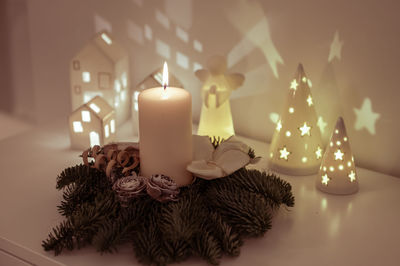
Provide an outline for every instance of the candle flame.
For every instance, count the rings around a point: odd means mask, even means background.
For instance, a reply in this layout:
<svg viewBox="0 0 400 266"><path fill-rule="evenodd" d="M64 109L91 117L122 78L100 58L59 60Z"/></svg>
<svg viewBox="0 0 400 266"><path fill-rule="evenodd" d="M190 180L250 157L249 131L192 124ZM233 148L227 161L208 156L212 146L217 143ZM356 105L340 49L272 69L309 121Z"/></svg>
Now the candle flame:
<svg viewBox="0 0 400 266"><path fill-rule="evenodd" d="M168 85L168 67L166 62L164 62L163 71L163 77L162 84L164 88L165 90Z"/></svg>

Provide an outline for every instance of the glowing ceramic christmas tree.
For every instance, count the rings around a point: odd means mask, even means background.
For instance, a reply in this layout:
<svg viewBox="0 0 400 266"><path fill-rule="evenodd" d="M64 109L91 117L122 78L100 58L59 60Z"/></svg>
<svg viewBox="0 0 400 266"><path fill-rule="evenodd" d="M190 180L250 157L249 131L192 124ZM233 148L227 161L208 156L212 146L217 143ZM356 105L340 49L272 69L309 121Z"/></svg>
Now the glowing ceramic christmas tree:
<svg viewBox="0 0 400 266"><path fill-rule="evenodd" d="M351 194L358 191L358 180L353 156L343 119L339 117L327 148L324 154L319 172L316 179L316 187L322 191L333 194Z"/></svg>
<svg viewBox="0 0 400 266"><path fill-rule="evenodd" d="M203 101L198 131L198 135L205 135L219 137L226 139L235 134L233 124L229 99L231 92L241 86L244 81L244 76L238 73L230 74L226 74L227 68L226 58L221 56L212 56L207 63L207 69L202 69L195 72L196 76L204 83L202 87L202 97Z"/></svg>
<svg viewBox="0 0 400 266"><path fill-rule="evenodd" d="M308 175L317 173L319 168L323 152L323 148L320 130L317 126L317 117L308 81L301 64L299 64L295 77L291 82L286 105L275 130L270 148L270 168L275 171L291 175Z"/></svg>

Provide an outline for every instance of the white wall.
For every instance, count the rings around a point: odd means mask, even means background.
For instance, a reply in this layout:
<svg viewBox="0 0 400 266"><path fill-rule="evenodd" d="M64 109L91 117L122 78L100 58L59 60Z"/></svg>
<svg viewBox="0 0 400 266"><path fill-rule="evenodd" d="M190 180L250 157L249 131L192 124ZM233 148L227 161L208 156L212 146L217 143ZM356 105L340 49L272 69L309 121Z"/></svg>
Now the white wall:
<svg viewBox="0 0 400 266"><path fill-rule="evenodd" d="M357 164L364 167L400 176L400 145L396 134L400 128L397 117L400 110L398 106L399 92L398 72L400 65L399 4L395 1L329 1L311 0L307 1L207 0L121 0L117 1L97 0L44 0L28 1L18 0L23 6L20 10L24 10L28 34L23 41L13 38L9 46L29 54L22 58L13 52L12 61L14 65L26 67L25 61L32 67L25 69L23 79L32 81L25 84L16 83L22 76L13 76L14 89L21 92L26 87L28 95L32 94L34 115L38 122L65 119L70 110L68 61L96 31L105 28L111 29L114 36L130 51L132 66L131 70L132 84L136 84L167 60L170 68L193 95L194 120L198 122L200 109L200 84L193 74L193 63L205 65L207 57L216 54L227 55L231 72L240 72L246 75L245 85L233 94L231 101L234 121L237 133L270 142L275 125L270 120L270 113L280 113L292 77L299 62L304 64L306 72L313 82L312 90L318 112L328 121L331 129L338 114L343 114ZM364 129L355 130L356 118L354 108L360 108L366 98L371 99L373 112L381 114L375 125L375 135ZM336 58L328 62L330 47L336 31L343 42L340 59ZM189 64L188 69L177 64L176 52L186 55ZM183 41L176 36L176 26L187 32L188 42ZM202 44L201 53L193 48L194 39ZM152 30L152 39L146 38L145 28ZM157 47L165 48L169 46L169 58L164 58L168 51L161 49L157 54ZM18 93L14 98L26 100L25 95ZM16 17L10 17L11 25L15 25ZM7 0L8 5L15 5L13 1ZM29 90L29 84L33 84L33 89ZM329 134L325 133L325 141Z"/></svg>

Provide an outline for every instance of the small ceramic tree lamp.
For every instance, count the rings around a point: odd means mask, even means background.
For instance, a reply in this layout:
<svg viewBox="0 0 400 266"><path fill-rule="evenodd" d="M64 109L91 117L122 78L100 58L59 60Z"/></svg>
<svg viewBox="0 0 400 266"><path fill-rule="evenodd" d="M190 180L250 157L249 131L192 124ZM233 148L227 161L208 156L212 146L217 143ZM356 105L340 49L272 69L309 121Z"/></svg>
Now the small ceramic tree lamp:
<svg viewBox="0 0 400 266"><path fill-rule="evenodd" d="M70 73L71 95L72 110L76 109L83 104L86 103L96 96L101 96L116 110L116 122L118 125L124 122L128 118L130 102L129 95L130 86L129 73L129 54L113 39L109 33L104 31L95 35L95 37L85 44L82 48L72 59L70 65Z"/></svg>
<svg viewBox="0 0 400 266"><path fill-rule="evenodd" d="M71 148L83 150L96 145L103 145L113 141L115 137L116 129L115 111L101 96L96 96L87 103L82 105L74 111L73 111L69 117Z"/></svg>
<svg viewBox="0 0 400 266"><path fill-rule="evenodd" d="M306 76L302 65L299 64L295 77L291 82L287 101L274 133L270 147L270 161L269 165L271 170L290 175L309 175L317 173L319 168L323 152L323 147L321 137L320 130L317 126L317 117L309 85L309 81Z"/></svg>
<svg viewBox="0 0 400 266"><path fill-rule="evenodd" d="M358 179L349 140L343 119L339 117L329 143L322 159L322 163L318 174L316 178L316 186L321 191L333 194L340 194L342 195L354 193L358 191Z"/></svg>
<svg viewBox="0 0 400 266"><path fill-rule="evenodd" d="M203 84L201 91L203 101L198 131L198 135L207 135L213 137L219 137L226 139L235 134L230 107L229 99L231 92L241 86L244 81L244 76L238 73L230 74L226 74L227 68L226 58L221 56L213 56L207 61L207 69L196 70L195 74Z"/></svg>

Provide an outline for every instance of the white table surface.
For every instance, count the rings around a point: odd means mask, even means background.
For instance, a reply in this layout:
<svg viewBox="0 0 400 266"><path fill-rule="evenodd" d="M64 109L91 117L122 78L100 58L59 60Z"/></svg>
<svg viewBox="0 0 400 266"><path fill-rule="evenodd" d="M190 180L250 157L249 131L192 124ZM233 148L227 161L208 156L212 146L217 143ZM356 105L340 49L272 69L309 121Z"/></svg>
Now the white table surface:
<svg viewBox="0 0 400 266"><path fill-rule="evenodd" d="M335 196L322 193L315 188L313 176L292 177L280 176L291 183L295 197L295 207L288 209L282 208L274 218L272 228L264 237L246 240L239 257L235 258L224 257L220 265L387 265L400 265L400 179L364 169L358 168L360 187L359 193L348 196ZM35 128L13 137L0 141L0 211L0 254L0 265L71 265L138 265L130 245L123 246L117 254L100 255L91 246L72 252L65 252L56 257L50 252L45 252L41 246L41 241L46 238L52 227L63 221L56 208L60 201L62 192L55 190L56 176L66 167L80 163L79 151L70 150L66 121L40 128ZM256 154L266 158L268 151L268 144L243 138L246 143L255 149ZM120 131L119 140L134 140L129 137L130 125L126 124ZM204 261L195 258L184 262L179 265L205 265ZM267 162L263 159L256 167L265 170ZM14 261L7 258L19 258Z"/></svg>

